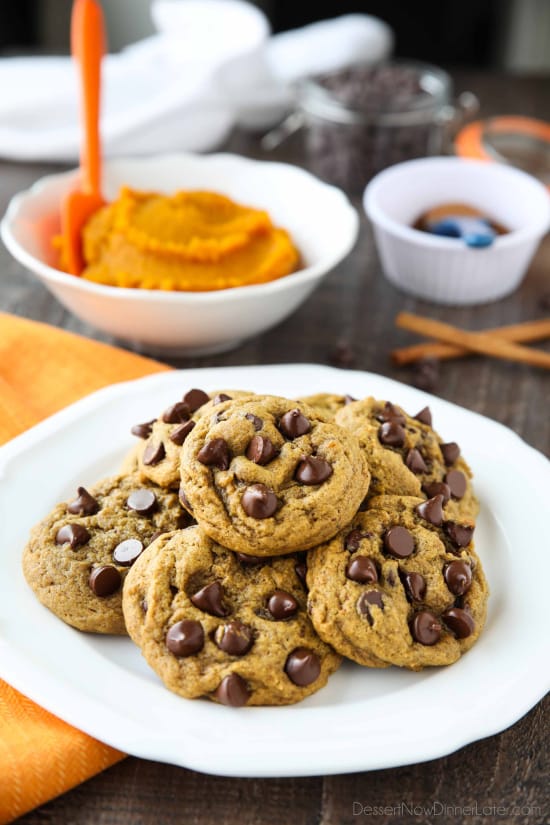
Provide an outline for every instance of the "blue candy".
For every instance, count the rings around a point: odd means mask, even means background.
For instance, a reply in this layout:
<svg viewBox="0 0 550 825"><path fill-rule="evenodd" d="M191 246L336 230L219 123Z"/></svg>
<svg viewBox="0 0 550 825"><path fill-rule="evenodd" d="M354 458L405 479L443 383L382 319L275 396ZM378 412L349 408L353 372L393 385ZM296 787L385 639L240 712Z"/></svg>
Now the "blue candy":
<svg viewBox="0 0 550 825"><path fill-rule="evenodd" d="M429 232L436 235L454 238L461 238L467 246L474 248L483 248L491 245L497 236L497 234L491 227L487 219L458 216L448 216L445 219L429 224Z"/></svg>

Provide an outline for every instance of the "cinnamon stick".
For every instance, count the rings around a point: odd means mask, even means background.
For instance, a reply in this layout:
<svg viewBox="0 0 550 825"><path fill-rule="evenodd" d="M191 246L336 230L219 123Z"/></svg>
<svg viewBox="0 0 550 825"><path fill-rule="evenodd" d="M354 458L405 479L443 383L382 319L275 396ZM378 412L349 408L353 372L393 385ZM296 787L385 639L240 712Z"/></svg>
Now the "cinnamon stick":
<svg viewBox="0 0 550 825"><path fill-rule="evenodd" d="M395 324L401 328L479 353L505 360L513 361L543 368L550 369L550 353L528 348L506 340L481 333L470 332L433 319L402 312L396 318Z"/></svg>
<svg viewBox="0 0 550 825"><path fill-rule="evenodd" d="M395 364L402 366L412 363L427 357L434 357L442 360L446 360L473 354L471 350L461 346L437 342L429 341L393 350L390 355ZM550 338L550 317L506 326L491 328L479 333L491 337L496 337L513 342L531 342Z"/></svg>

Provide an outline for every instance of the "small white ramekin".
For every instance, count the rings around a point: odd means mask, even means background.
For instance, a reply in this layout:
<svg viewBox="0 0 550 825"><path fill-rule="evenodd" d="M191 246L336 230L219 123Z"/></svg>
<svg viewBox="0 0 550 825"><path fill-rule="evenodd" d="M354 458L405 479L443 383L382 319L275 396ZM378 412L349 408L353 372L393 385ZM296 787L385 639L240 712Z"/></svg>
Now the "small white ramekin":
<svg viewBox="0 0 550 825"><path fill-rule="evenodd" d="M384 272L389 281L402 290L427 300L447 305L468 305L488 302L504 297L518 287L541 240L550 227L550 198L548 190L533 177L510 166L449 157L433 157L400 163L385 170L372 179L364 192L364 208L373 226L375 239ZM459 239L436 236L411 228L419 216L428 209L450 202L467 204L479 209L511 231L498 237L491 246L480 249L469 248Z"/></svg>

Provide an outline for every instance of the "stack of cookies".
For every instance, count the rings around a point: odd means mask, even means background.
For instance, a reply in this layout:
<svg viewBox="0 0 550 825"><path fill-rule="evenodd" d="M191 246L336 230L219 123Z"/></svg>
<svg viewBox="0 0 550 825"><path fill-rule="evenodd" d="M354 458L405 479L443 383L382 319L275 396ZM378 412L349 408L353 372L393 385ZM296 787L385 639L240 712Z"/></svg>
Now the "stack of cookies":
<svg viewBox="0 0 550 825"><path fill-rule="evenodd" d="M205 392L193 388L155 420L133 426L138 443L125 460L121 473L86 490L80 486L73 501L60 505L34 529L22 559L25 576L41 602L66 622L81 630L105 633L128 633L168 688L187 698L206 697L231 706L290 704L322 688L344 656L366 667L402 666L413 669L454 663L478 638L484 623L488 590L472 541L478 506L471 484L471 473L456 443L446 443L434 432L428 408L411 418L390 402L323 394L292 400L245 391Z"/></svg>

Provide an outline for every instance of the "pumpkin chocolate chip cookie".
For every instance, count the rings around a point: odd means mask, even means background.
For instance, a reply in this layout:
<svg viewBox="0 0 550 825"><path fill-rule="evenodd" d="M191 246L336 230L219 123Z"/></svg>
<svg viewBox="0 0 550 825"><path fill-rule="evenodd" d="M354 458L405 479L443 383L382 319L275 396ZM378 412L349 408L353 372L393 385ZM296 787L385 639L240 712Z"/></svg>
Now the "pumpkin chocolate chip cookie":
<svg viewBox="0 0 550 825"><path fill-rule="evenodd" d="M34 528L23 555L23 570L27 581L41 602L66 623L85 631L112 634L126 634L122 611L122 584L129 569L142 552L159 533L187 526L190 520L189 515L180 506L177 495L144 481L136 474L105 479L87 490L79 486L75 500L58 504L48 516Z"/></svg>
<svg viewBox="0 0 550 825"><path fill-rule="evenodd" d="M297 399L298 403L304 403L329 420L333 420L340 409L355 400L351 395L342 395L331 393L319 393L301 397Z"/></svg>
<svg viewBox="0 0 550 825"><path fill-rule="evenodd" d="M140 647L144 657L169 689L187 698L206 697L227 705L282 705L297 702L321 688L340 664L341 658L316 635L307 613L305 589L296 570L297 558L263 559L240 556L216 544L197 525L175 533L160 536L140 558L129 573L124 587L123 608L130 635Z"/></svg>
<svg viewBox="0 0 550 825"><path fill-rule="evenodd" d="M329 538L350 521L366 494L370 478L366 456L354 435L330 422L305 405L274 396L257 396L223 403L215 416L202 416L183 444L180 469L182 486L180 496L204 531L222 545L241 552L263 556L272 556L310 548Z"/></svg>
<svg viewBox="0 0 550 825"><path fill-rule="evenodd" d="M372 500L367 511L358 513L349 526L328 542L310 552L307 560L308 608L313 623L321 638L342 654L363 665L378 667L392 664L416 670L431 666L451 664L475 643L484 625L488 590L481 564L472 544L473 525L445 521L443 514L443 495L438 495L428 500L412 497L382 496Z"/></svg>

